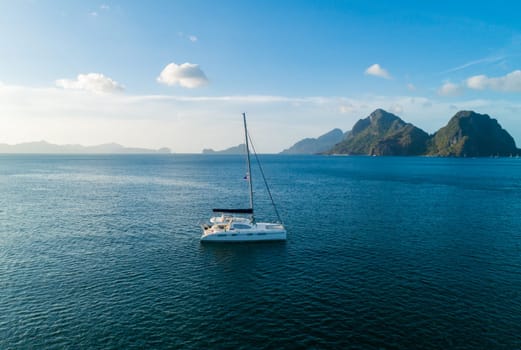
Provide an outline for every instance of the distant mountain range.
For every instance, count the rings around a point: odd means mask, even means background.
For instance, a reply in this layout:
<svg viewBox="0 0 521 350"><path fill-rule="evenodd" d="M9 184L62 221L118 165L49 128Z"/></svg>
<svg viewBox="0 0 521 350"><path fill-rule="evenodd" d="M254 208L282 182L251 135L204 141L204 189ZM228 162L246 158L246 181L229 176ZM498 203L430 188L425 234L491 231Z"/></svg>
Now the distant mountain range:
<svg viewBox="0 0 521 350"><path fill-rule="evenodd" d="M445 126L432 135L392 114L381 109L377 109L367 117L358 121L353 127L351 131L345 133L341 140L326 147L327 142L322 143L323 151L315 151L319 139L323 138L332 141L334 137L329 138L330 135L340 136L337 128L317 139L303 139L281 153L287 154L306 154L310 153L359 155L396 156L414 156L423 155L432 156L477 157L521 155L521 150L517 148L513 139L507 131L503 129L496 120L485 114L481 114L471 111L461 111L455 114Z"/></svg>
<svg viewBox="0 0 521 350"><path fill-rule="evenodd" d="M307 138L298 142L291 147L281 152L283 154L316 154L325 152L331 149L332 147L343 139L345 135L340 129L333 129L327 133L316 138ZM224 154L245 154L245 143L222 150L216 151L212 149L203 149L202 153L211 155Z"/></svg>
<svg viewBox="0 0 521 350"><path fill-rule="evenodd" d="M339 143L345 136L341 129L336 128L322 135L317 138L307 138L300 141L296 143L289 148L282 151L281 154L315 154L325 152L331 149L335 144Z"/></svg>
<svg viewBox="0 0 521 350"><path fill-rule="evenodd" d="M31 142L12 145L4 144L0 144L0 153L17 154L159 154L171 153L170 149L166 148L162 148L157 150L140 148L128 148L115 143L111 143L93 146L84 146L75 144L67 145L58 145L49 143L45 141L41 141L37 142Z"/></svg>
<svg viewBox="0 0 521 350"><path fill-rule="evenodd" d="M245 144L241 144L236 146L234 146L223 150L217 151L216 151L212 149L203 149L202 153L205 154L209 155L228 154L245 154Z"/></svg>

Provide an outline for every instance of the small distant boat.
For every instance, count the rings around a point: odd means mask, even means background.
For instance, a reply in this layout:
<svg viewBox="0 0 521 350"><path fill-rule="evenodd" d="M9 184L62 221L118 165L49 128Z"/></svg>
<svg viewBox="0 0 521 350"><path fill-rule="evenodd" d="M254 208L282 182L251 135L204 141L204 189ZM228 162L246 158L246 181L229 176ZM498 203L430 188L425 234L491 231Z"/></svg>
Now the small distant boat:
<svg viewBox="0 0 521 350"><path fill-rule="evenodd" d="M203 233L200 239L203 242L248 242L271 241L285 241L287 236L287 232L280 218L279 214L272 197L261 167L259 162L259 167L278 220L278 222L256 222L254 214L254 204L250 152L249 146L250 140L246 123L246 114L242 113L244 126L246 155L248 171L246 176L249 186L249 208L221 209L223 208L213 209L214 213L221 214L211 218L209 223L201 225Z"/></svg>

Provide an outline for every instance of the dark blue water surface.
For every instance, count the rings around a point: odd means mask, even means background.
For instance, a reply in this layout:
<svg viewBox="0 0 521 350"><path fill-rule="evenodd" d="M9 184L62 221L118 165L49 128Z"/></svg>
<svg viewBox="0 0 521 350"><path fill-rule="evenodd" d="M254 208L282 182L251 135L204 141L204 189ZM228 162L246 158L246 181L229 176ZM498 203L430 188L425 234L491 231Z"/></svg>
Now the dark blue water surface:
<svg viewBox="0 0 521 350"><path fill-rule="evenodd" d="M200 245L198 223L209 216L212 207L247 205L244 158L237 156L168 155L154 156L5 156L0 156L0 349L85 348L116 349L143 348L184 348L188 349L243 348L471 349L521 349L521 159L472 159L282 156L260 156L289 233L287 243ZM259 219L274 218L259 181L255 183Z"/></svg>

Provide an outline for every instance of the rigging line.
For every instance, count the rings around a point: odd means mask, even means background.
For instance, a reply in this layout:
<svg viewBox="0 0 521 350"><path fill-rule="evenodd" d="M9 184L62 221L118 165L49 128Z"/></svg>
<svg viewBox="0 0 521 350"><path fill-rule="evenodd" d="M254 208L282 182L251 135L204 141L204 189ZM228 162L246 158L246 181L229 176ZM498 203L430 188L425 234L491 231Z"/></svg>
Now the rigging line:
<svg viewBox="0 0 521 350"><path fill-rule="evenodd" d="M255 147L250 134L249 135L249 132L247 136L250 142L250 145L252 149L260 171L262 177L266 188L270 199L276 214L278 220L282 225L283 223L281 217L273 199L270 189L267 183L263 169L258 157Z"/></svg>

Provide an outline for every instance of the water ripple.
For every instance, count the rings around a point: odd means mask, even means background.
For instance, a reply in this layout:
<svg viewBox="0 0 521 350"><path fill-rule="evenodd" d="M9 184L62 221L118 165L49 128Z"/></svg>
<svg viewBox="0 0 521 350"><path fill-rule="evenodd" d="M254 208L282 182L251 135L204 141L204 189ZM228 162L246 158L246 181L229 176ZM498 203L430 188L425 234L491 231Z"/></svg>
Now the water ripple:
<svg viewBox="0 0 521 350"><path fill-rule="evenodd" d="M207 216L212 205L235 204L222 201L243 190L242 159L233 157L176 156L106 157L54 157L36 156L32 157L0 157L0 341L0 349L53 348L156 348L221 348L254 349L293 348L328 349L402 349L406 348L495 349L521 349L521 249L520 192L521 166L519 162L502 160L491 167L488 160L398 159L334 157L266 157L266 172L274 178L273 194L282 207L290 239L285 243L226 245L199 245L197 221ZM259 201L258 213L268 213L268 202ZM261 196L262 187L255 187L256 195Z"/></svg>

